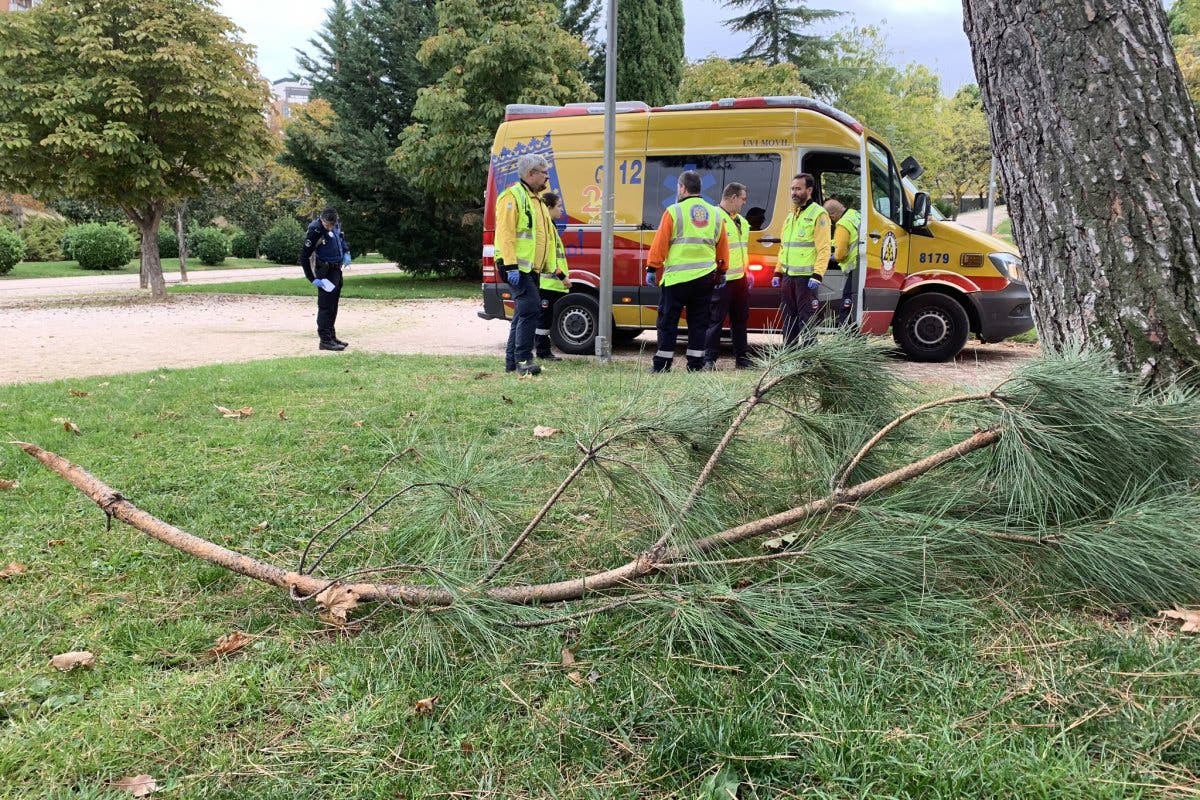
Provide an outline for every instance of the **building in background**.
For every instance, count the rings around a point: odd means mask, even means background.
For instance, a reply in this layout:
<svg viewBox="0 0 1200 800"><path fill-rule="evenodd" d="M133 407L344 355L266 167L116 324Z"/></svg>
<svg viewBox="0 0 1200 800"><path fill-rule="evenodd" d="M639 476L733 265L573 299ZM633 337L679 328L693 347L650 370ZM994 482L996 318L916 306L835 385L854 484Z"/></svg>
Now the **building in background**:
<svg viewBox="0 0 1200 800"><path fill-rule="evenodd" d="M40 4L40 0L0 0L0 12L9 11L19 11L28 10Z"/></svg>
<svg viewBox="0 0 1200 800"><path fill-rule="evenodd" d="M312 90L311 84L301 80L288 78L272 82L271 89L273 97L272 109L270 121L272 128L279 130L291 118L294 107L304 105L309 101Z"/></svg>

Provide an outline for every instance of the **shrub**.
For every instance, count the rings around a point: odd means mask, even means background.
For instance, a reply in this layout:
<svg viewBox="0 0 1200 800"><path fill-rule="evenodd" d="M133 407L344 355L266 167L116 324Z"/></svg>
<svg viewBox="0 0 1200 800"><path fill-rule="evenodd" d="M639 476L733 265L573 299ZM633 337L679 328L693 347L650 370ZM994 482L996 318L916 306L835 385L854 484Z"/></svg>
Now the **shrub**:
<svg viewBox="0 0 1200 800"><path fill-rule="evenodd" d="M237 258L253 259L258 257L258 244L246 231L237 231L231 238L230 243L231 255Z"/></svg>
<svg viewBox="0 0 1200 800"><path fill-rule="evenodd" d="M71 256L83 269L94 270L114 270L123 267L133 259L137 251L137 243L125 228L116 223L90 223L69 229L65 238L69 241Z"/></svg>
<svg viewBox="0 0 1200 800"><path fill-rule="evenodd" d="M177 258L179 255L179 240L174 228L165 224L160 226L158 233L158 245L160 258Z"/></svg>
<svg viewBox="0 0 1200 800"><path fill-rule="evenodd" d="M290 218L284 218L277 221L267 232L263 237L260 246L262 253L272 262L278 264L298 264L305 230L298 222Z"/></svg>
<svg viewBox="0 0 1200 800"><path fill-rule="evenodd" d="M18 263L23 260L25 252L24 244L18 235L5 229L0 229L0 275L6 274Z"/></svg>
<svg viewBox="0 0 1200 800"><path fill-rule="evenodd" d="M933 201L934 206L945 218L951 218L955 209L955 205L952 200L944 198L939 198Z"/></svg>
<svg viewBox="0 0 1200 800"><path fill-rule="evenodd" d="M54 217L29 217L19 232L25 246L25 261L55 261L62 258L62 240L67 227L67 222Z"/></svg>
<svg viewBox="0 0 1200 800"><path fill-rule="evenodd" d="M190 254L194 254L205 266L215 266L223 263L229 253L229 241L220 229L214 227L198 228L189 235L188 248Z"/></svg>

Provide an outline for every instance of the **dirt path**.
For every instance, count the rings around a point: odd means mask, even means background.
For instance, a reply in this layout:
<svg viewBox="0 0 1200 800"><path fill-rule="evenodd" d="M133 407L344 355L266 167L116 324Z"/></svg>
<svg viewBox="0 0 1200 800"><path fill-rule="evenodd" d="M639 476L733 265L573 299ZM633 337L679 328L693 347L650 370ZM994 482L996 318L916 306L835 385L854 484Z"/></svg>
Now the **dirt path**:
<svg viewBox="0 0 1200 800"><path fill-rule="evenodd" d="M315 304L312 298L187 294L171 296L165 303L154 303L142 297L102 296L16 301L0 296L0 336L6 345L5 359L0 360L0 384L32 382L316 354ZM476 315L480 302L463 300L388 301L342 300L338 323L339 335L352 341L353 351L400 354L488 355L502 361L508 328L504 322L480 320ZM999 344L968 347L954 363L930 365L915 364L896 358L893 369L904 379L953 385L986 386L997 383L1038 351L1035 346ZM640 359L642 345L654 346L651 331L617 353L618 358ZM773 341L770 336L752 336L752 341ZM338 358L336 353L320 353L326 357Z"/></svg>

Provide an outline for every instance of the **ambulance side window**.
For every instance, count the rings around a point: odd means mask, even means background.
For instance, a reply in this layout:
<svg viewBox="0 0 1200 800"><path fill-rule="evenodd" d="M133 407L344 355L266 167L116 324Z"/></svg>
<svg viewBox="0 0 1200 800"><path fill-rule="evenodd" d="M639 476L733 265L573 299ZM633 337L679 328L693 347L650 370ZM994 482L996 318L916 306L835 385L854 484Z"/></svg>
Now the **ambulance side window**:
<svg viewBox="0 0 1200 800"><path fill-rule="evenodd" d="M719 204L724 186L733 180L747 185L749 200L741 213L752 221L752 229L759 230L770 224L778 186L781 157L774 153L750 153L746 154L682 155L654 156L647 159L643 206L643 228L657 230L664 210L677 201L677 186L679 175L689 169L700 172L702 181L702 198L714 205Z"/></svg>
<svg viewBox="0 0 1200 800"><path fill-rule="evenodd" d="M872 203L877 212L889 218L898 225L903 224L903 196L900 178L890 154L873 140L868 140L868 151L870 164Z"/></svg>

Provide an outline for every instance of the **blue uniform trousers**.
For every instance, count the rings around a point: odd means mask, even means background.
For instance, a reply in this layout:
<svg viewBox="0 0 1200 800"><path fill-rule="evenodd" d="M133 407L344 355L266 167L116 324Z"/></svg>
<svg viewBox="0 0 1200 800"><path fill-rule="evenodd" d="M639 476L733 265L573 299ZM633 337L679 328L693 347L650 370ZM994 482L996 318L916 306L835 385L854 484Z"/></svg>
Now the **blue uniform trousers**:
<svg viewBox="0 0 1200 800"><path fill-rule="evenodd" d="M328 342L335 338L335 327L341 290L343 285L343 276L340 264L333 265L321 264L318 271L320 276L331 281L335 287L332 292L317 288L317 298L318 310L316 324L318 335L321 341Z"/></svg>
<svg viewBox="0 0 1200 800"><path fill-rule="evenodd" d="M815 337L811 331L811 322L819 306L817 292L808 288L809 276L783 276L781 288L781 306L783 322L783 345L790 346L799 343L808 345L815 343Z"/></svg>
<svg viewBox="0 0 1200 800"><path fill-rule="evenodd" d="M541 306L538 285L538 276L529 272L521 272L518 286L512 289L514 304L514 314L507 343L505 356L506 370L513 371L519 363L532 361L534 334L541 312Z"/></svg>
<svg viewBox="0 0 1200 800"><path fill-rule="evenodd" d="M725 318L729 317L733 352L736 364L743 365L749 363L747 329L750 310L750 298L747 278L743 277L726 283L725 287L713 289L710 307L710 315L705 344L705 361L714 362L718 359L721 332Z"/></svg>
<svg viewBox="0 0 1200 800"><path fill-rule="evenodd" d="M689 370L699 370L703 367L705 339L708 327L714 274L710 272L691 280L662 287L656 324L658 349L653 359L653 370L657 372L666 371L671 367L678 334L678 326L683 310L687 310L687 332L688 342L686 354Z"/></svg>

